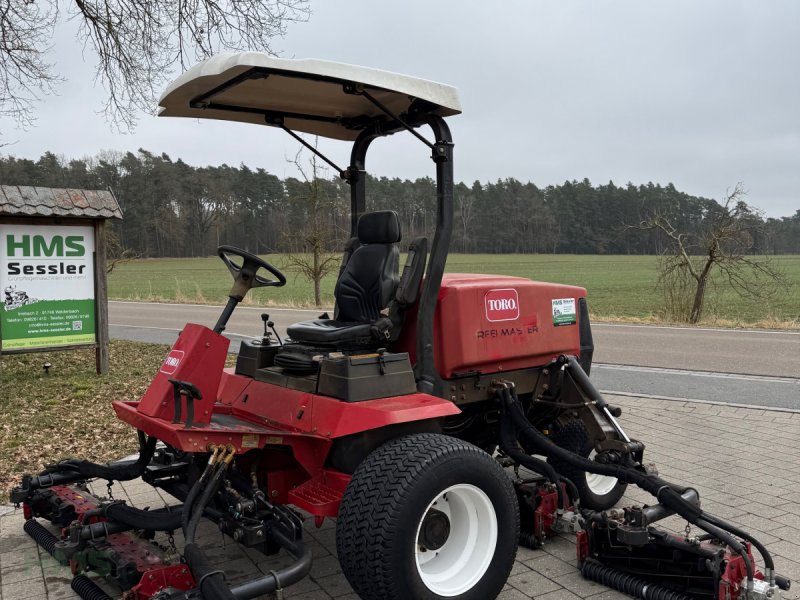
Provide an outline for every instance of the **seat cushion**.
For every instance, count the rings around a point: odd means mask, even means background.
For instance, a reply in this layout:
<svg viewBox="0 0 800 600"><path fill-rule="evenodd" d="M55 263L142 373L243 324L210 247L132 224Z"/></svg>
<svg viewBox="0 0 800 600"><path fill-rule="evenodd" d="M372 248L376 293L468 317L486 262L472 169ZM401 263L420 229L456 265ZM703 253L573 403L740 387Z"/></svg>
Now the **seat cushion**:
<svg viewBox="0 0 800 600"><path fill-rule="evenodd" d="M319 319L296 323L287 327L287 334L292 340L327 345L339 345L371 337L371 323L344 322L331 319Z"/></svg>

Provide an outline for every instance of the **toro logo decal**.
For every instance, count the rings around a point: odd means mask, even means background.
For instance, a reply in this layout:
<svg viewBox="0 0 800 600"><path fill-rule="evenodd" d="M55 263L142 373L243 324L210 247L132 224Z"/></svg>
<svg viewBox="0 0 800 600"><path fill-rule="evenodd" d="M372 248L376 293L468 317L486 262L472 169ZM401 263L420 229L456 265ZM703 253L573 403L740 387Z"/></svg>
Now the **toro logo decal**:
<svg viewBox="0 0 800 600"><path fill-rule="evenodd" d="M489 322L509 321L518 319L520 315L520 310L517 290L512 288L506 289L497 289L489 290L485 296L485 311L486 317Z"/></svg>
<svg viewBox="0 0 800 600"><path fill-rule="evenodd" d="M178 368L184 356L184 351L176 350L172 350L166 358L160 370L160 372L170 375L174 374Z"/></svg>

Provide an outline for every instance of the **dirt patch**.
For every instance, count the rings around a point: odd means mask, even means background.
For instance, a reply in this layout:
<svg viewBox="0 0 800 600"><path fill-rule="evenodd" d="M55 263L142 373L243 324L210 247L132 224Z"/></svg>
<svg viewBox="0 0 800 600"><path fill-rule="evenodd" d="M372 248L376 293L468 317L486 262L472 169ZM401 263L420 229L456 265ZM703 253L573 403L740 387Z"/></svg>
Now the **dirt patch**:
<svg viewBox="0 0 800 600"><path fill-rule="evenodd" d="M8 491L24 472L37 473L47 464L69 457L78 457L103 462L116 459L135 451L138 446L135 430L117 420L111 405L112 400L137 400L144 392L167 352L168 346L114 340L111 344L110 372L102 377L95 374L94 350L85 350L1 356L0 361L0 410L3 417L0 423L0 502L6 500ZM45 361L52 365L46 375L43 367Z"/></svg>

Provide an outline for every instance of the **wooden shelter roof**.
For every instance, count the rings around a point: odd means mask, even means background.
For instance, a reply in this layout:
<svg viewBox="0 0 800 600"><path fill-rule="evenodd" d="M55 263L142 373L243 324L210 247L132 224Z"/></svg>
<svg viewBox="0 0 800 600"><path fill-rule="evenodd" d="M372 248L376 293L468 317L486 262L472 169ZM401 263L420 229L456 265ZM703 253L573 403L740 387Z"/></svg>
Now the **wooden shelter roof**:
<svg viewBox="0 0 800 600"><path fill-rule="evenodd" d="M11 186L1 185L0 190L0 216L52 216L99 219L122 218L122 212L116 199L110 191L95 190L66 189L24 186Z"/></svg>

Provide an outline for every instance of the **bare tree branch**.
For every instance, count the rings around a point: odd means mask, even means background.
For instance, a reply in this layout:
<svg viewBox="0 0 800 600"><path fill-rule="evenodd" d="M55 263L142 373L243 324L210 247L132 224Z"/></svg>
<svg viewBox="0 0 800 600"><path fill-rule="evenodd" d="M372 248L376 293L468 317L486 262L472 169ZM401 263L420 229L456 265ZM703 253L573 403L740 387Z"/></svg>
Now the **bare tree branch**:
<svg viewBox="0 0 800 600"><path fill-rule="evenodd" d="M715 207L707 219L707 225L698 232L681 232L667 216L655 210L635 226L627 227L631 229L662 231L668 241L668 247L659 260L659 283L664 291L667 311L673 315L697 324L702 315L707 289L715 272L719 273L729 288L741 296L766 300L775 296L786 284L783 273L773 265L769 257L747 254L753 250L754 235L763 225L760 212L745 201L746 191L740 182L733 189L728 191L723 203ZM692 278L694 285L688 286L685 278Z"/></svg>
<svg viewBox="0 0 800 600"><path fill-rule="evenodd" d="M0 115L12 117L23 127L31 126L36 119L29 109L31 104L53 91L53 85L59 81L58 77L52 73L52 65L44 59L50 48L50 42L58 15L56 2L42 4L28 0L0 0Z"/></svg>
<svg viewBox="0 0 800 600"><path fill-rule="evenodd" d="M302 191L292 199L299 205L304 216L304 223L295 231L285 234L291 246L298 247L302 252L290 254L286 259L288 267L312 282L314 289L315 306L322 306L321 283L325 276L336 271L339 265L339 256L331 252L334 246L340 246L335 230L331 228L329 221L331 211L336 209L337 199L328 194L324 185L325 181L322 176L325 171L317 155L312 153L306 164L302 159L304 150L301 146L292 162L302 177Z"/></svg>
<svg viewBox="0 0 800 600"><path fill-rule="evenodd" d="M307 0L75 0L68 12L69 18L80 20L78 40L97 57L96 79L106 89L107 97L104 113L113 125L122 129L133 129L139 112L153 113L158 95L177 67L184 69L191 63L225 50L252 50L275 54L273 39L285 35L289 23L307 20L310 13ZM0 115L11 116L24 126L34 121L34 105L42 95L50 93L60 77L53 73L53 66L45 60L59 15L58 0L0 0Z"/></svg>

